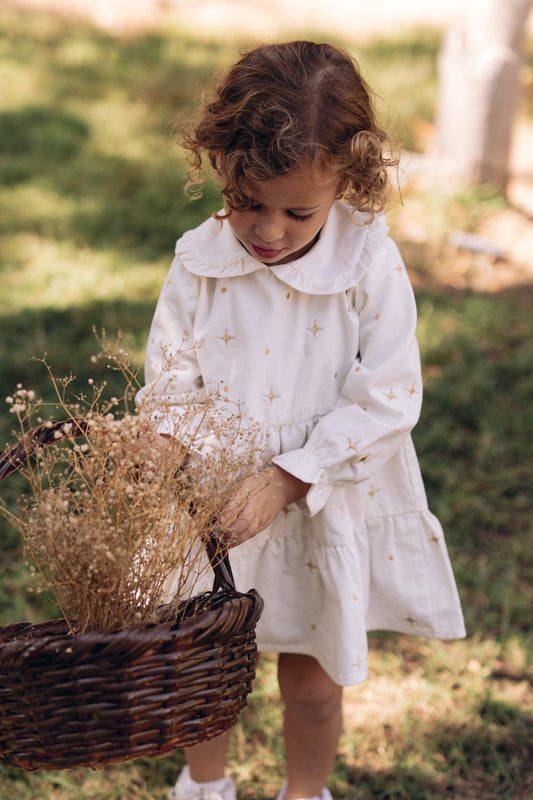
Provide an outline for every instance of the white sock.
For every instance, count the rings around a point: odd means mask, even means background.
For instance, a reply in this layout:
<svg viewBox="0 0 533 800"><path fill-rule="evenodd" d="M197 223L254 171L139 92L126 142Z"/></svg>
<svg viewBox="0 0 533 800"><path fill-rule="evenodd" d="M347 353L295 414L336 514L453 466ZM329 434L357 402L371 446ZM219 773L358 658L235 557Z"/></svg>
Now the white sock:
<svg viewBox="0 0 533 800"><path fill-rule="evenodd" d="M228 783L231 784L231 778L226 775L222 778L207 782L198 782L192 779L188 765L185 765L177 782L185 789L190 791L192 789L200 788L205 791L216 792L223 794L228 785Z"/></svg>
<svg viewBox="0 0 533 800"><path fill-rule="evenodd" d="M298 800L326 800L331 797L328 790L324 789L319 795L309 798L298 798ZM287 782L285 781L277 796L277 800L285 800L285 793Z"/></svg>

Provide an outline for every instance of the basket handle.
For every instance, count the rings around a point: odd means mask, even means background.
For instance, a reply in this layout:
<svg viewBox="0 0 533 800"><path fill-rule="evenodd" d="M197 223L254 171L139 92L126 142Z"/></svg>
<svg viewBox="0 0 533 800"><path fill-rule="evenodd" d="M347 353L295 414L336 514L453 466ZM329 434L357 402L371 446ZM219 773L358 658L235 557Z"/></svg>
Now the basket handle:
<svg viewBox="0 0 533 800"><path fill-rule="evenodd" d="M15 444L0 453L0 481L16 470L40 447L48 446L66 438L86 436L89 426L88 420L82 417L72 417L64 421L57 421L45 423L29 431ZM214 528L204 537L204 544L214 575L214 584L213 591L220 589L235 591L235 583L229 559L229 549L226 541L220 529Z"/></svg>

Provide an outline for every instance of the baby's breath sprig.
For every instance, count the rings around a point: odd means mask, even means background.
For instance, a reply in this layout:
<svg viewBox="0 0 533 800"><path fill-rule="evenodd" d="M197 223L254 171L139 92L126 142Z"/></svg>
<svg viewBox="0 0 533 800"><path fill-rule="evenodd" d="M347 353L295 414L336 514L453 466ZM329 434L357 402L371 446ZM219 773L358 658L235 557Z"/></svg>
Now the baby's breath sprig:
<svg viewBox="0 0 533 800"><path fill-rule="evenodd" d="M128 403L138 386L137 375L129 366L127 353L103 340L100 356L125 375L125 397L102 400L102 386L92 382L90 394L67 398L73 378L56 379L50 366L43 360L58 401L51 409L32 392L19 385L7 401L19 425L18 442L0 457L0 476L16 469L27 477L28 490L13 514L0 501L0 511L19 532L27 556L47 587L51 590L73 634L94 630L114 631L136 623L159 622L163 609L176 611L180 602L196 592L197 579L211 571L205 555L204 540L217 527L217 515L237 482L255 469L262 459L255 430L243 426L239 408L231 409L219 398L207 397L179 406L179 415L164 397L146 395L142 404L130 411ZM188 450L202 429L209 429L209 447L193 453ZM165 439L158 434L154 419L165 419Z"/></svg>

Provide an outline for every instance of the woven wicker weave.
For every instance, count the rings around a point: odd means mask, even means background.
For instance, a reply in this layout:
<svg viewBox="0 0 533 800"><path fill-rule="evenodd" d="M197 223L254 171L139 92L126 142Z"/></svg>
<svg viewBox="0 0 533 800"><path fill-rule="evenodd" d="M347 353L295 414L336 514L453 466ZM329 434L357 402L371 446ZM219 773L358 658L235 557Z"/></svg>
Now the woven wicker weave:
<svg viewBox="0 0 533 800"><path fill-rule="evenodd" d="M255 626L262 610L262 600L255 590L245 593L236 592L227 554L207 543L215 577L214 591L198 595L179 609L179 622L132 626L119 632L70 635L64 619L40 624L21 623L0 627L0 763L30 771L87 766L95 768L147 756L158 757L215 737L232 727L245 704L255 673L256 653ZM15 469L34 448L31 442L45 444L54 441L53 429L41 427L22 443L0 455L0 479ZM84 421L77 421L82 436Z"/></svg>

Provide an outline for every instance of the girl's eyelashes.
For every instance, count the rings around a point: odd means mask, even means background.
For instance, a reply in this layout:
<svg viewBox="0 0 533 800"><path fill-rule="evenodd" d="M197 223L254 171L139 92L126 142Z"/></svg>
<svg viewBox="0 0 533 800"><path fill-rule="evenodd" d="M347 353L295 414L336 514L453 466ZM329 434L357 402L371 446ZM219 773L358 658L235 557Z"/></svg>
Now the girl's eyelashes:
<svg viewBox="0 0 533 800"><path fill-rule="evenodd" d="M311 220L314 216L314 212L302 215L297 214L289 210L288 209L285 213L292 219L297 221L304 222ZM262 210L262 206L255 203L251 205L249 210L253 212L259 212Z"/></svg>
<svg viewBox="0 0 533 800"><path fill-rule="evenodd" d="M315 213L311 213L303 215L299 215L292 213L294 212L287 211L288 215L293 219L297 221L303 222L308 221L312 219Z"/></svg>

